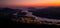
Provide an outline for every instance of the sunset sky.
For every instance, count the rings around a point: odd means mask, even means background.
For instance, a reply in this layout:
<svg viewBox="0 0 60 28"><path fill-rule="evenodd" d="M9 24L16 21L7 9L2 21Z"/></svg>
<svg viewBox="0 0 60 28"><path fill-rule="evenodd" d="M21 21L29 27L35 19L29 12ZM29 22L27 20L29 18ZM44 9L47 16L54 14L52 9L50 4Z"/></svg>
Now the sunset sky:
<svg viewBox="0 0 60 28"><path fill-rule="evenodd" d="M0 0L0 6L60 6L60 0Z"/></svg>

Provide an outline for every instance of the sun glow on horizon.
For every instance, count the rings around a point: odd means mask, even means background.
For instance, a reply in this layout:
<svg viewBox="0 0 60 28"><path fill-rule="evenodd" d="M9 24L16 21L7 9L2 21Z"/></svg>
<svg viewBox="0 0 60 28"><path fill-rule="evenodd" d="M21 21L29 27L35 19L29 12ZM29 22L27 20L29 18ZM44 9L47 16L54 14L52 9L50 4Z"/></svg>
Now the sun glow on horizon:
<svg viewBox="0 0 60 28"><path fill-rule="evenodd" d="M3 0L1 1L0 2L0 6L60 6L60 0Z"/></svg>

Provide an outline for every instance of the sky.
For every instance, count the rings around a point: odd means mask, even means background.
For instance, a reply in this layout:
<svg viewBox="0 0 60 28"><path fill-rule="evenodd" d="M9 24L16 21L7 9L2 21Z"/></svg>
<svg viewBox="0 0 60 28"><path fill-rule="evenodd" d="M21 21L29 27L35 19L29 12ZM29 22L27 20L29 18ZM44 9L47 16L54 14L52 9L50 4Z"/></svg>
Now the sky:
<svg viewBox="0 0 60 28"><path fill-rule="evenodd" d="M60 0L0 0L0 6L60 6Z"/></svg>

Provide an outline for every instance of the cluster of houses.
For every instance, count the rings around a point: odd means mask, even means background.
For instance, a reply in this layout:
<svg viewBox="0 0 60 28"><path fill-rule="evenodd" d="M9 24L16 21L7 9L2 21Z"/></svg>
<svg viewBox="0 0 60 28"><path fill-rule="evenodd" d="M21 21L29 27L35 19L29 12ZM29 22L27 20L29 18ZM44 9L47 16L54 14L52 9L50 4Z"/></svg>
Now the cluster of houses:
<svg viewBox="0 0 60 28"><path fill-rule="evenodd" d="M53 22L49 21L51 22L47 21L43 21L37 20L33 17L28 17L27 16L19 18L15 21L19 22L31 24L31 23L34 24L42 24L51 25L55 25L60 26L60 22Z"/></svg>

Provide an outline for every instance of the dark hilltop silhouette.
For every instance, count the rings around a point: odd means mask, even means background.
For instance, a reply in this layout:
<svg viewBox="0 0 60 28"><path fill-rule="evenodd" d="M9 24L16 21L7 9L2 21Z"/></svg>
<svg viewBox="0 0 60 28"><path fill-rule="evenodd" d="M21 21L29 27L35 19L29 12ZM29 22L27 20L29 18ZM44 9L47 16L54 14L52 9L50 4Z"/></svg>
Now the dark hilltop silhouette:
<svg viewBox="0 0 60 28"><path fill-rule="evenodd" d="M38 17L46 18L51 19L60 19L60 7L49 7L41 9L35 9L34 7L31 7L27 9L31 9L27 11L32 12L32 14Z"/></svg>
<svg viewBox="0 0 60 28"><path fill-rule="evenodd" d="M22 28L20 27L25 28L23 27L27 28L31 27L29 28L37 28L35 27L40 28L53 28L51 27L56 28L58 28L58 26L52 25L38 24L31 24L25 23L14 21L10 20L13 19L17 19L22 17L26 17L24 16L28 13L24 12L21 11L23 10L18 9L6 8L5 8L0 8L0 23L1 25L5 25L6 26L7 24L8 28L12 27L11 26L15 28L17 27L18 28ZM60 19L60 7L50 7L42 9L37 10L38 9L32 7L28 8L31 9L27 11L32 12L32 14L38 17L40 17L52 19ZM34 19L33 18L33 20L34 20Z"/></svg>

